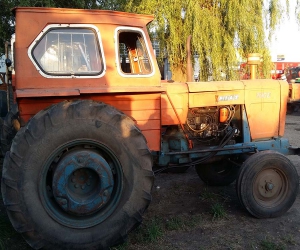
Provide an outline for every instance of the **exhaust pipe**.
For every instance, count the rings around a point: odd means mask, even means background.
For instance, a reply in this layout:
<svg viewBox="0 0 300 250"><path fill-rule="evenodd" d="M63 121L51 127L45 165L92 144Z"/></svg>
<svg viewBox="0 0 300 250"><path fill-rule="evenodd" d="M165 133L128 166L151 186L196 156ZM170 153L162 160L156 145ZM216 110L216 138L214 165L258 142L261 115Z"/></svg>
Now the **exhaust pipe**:
<svg viewBox="0 0 300 250"><path fill-rule="evenodd" d="M193 36L189 35L187 39L186 47L187 53L187 82L192 82L193 80L192 76L193 72L191 59L191 46L190 48L191 37Z"/></svg>

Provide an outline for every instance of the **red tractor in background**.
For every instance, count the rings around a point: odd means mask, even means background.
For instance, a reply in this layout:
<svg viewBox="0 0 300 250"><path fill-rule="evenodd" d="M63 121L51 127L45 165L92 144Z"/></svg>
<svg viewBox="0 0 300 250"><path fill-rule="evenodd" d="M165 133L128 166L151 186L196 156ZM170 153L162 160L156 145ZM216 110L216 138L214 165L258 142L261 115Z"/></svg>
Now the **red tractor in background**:
<svg viewBox="0 0 300 250"><path fill-rule="evenodd" d="M298 72L300 69L300 62L285 62L281 61L279 62L273 62L274 67L271 72L271 75L272 79L282 79L282 75L285 75L288 82L291 80L296 78L299 77Z"/></svg>

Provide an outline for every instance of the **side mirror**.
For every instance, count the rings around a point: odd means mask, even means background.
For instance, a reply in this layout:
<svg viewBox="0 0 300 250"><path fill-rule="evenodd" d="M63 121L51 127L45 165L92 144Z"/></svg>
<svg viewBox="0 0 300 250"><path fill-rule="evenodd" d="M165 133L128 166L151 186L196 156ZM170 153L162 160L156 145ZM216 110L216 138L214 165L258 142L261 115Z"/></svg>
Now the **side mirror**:
<svg viewBox="0 0 300 250"><path fill-rule="evenodd" d="M11 60L7 58L6 60L5 58L5 63L7 67L10 67L12 65L12 61Z"/></svg>

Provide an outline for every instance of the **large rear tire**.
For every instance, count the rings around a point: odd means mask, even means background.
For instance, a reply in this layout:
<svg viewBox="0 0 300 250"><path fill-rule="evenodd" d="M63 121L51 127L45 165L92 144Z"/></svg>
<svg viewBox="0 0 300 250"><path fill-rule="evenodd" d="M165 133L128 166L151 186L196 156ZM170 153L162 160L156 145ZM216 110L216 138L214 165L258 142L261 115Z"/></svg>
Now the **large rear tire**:
<svg viewBox="0 0 300 250"><path fill-rule="evenodd" d="M15 103L12 108L7 114L5 118L3 120L3 124L0 128L0 137L1 151L4 157L7 151L9 151L12 143L12 141L15 136L17 132L17 131L14 125L14 122L17 121L19 122L19 114L17 105Z"/></svg>
<svg viewBox="0 0 300 250"><path fill-rule="evenodd" d="M3 124L3 120L0 116L0 139L1 137ZM1 140L0 142L0 157L2 157L3 156L1 146Z"/></svg>
<svg viewBox="0 0 300 250"><path fill-rule="evenodd" d="M296 168L294 166L287 157L277 152L268 150L257 153L249 157L243 164L239 172L237 183L237 195L243 205L249 213L258 218L268 218L280 216L290 209L294 202L298 193L299 183L299 179Z"/></svg>
<svg viewBox="0 0 300 250"><path fill-rule="evenodd" d="M31 119L28 124L19 131L14 140L10 152L5 156L2 183L2 196L10 219L15 229L22 234L31 247L38 249L43 247L47 249L107 249L124 241L131 230L141 223L142 215L152 199L150 193L153 183L152 158L144 137L131 119L124 114L112 107L105 104L91 101L79 101L69 102L65 101L40 112Z"/></svg>

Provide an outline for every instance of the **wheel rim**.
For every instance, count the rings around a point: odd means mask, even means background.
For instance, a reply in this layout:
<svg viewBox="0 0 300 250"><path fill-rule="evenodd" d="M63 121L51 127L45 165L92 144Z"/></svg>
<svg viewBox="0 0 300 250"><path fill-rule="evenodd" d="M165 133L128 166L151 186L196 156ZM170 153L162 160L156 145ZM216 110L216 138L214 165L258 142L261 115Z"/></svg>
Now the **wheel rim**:
<svg viewBox="0 0 300 250"><path fill-rule="evenodd" d="M55 169L52 181L52 188L54 197L59 206L67 212L78 215L84 215L91 214L100 210L109 200L113 190L114 182L112 173L110 167L103 157L96 153L90 150L74 150L67 154L60 160Z"/></svg>
<svg viewBox="0 0 300 250"><path fill-rule="evenodd" d="M287 176L280 169L276 168L268 168L260 171L254 179L253 192L254 198L257 203L262 206L269 207L274 207L281 203L286 198L288 189L288 185Z"/></svg>
<svg viewBox="0 0 300 250"><path fill-rule="evenodd" d="M123 185L122 168L117 156L105 145L91 140L77 140L63 145L54 151L43 166L42 177L39 183L39 191L42 203L49 215L59 223L69 227L78 228L84 228L91 227L100 223L113 213L120 200Z"/></svg>

